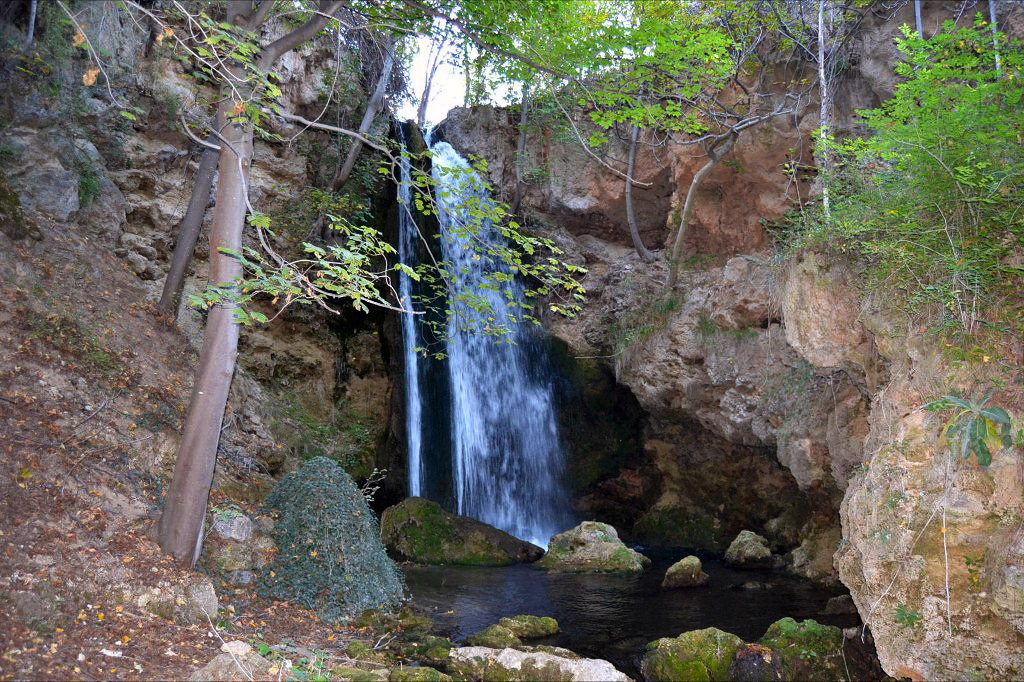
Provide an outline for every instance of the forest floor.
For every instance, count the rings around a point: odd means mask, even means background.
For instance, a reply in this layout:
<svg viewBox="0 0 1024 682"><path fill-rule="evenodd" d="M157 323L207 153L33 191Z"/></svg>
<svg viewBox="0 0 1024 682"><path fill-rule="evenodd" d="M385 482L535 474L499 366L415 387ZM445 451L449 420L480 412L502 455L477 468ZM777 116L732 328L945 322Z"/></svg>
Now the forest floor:
<svg viewBox="0 0 1024 682"><path fill-rule="evenodd" d="M145 299L143 286L119 259L66 226L42 221L43 241L10 241L0 232L0 347L4 350L0 372L0 632L0 679L182 679L220 653L221 640L243 640L309 667L333 658L343 659L346 644L361 633L324 624L311 612L285 603L262 600L250 589L218 588L220 612L205 623L182 625L142 610L126 595L182 583L190 574L161 553L154 537L162 482L154 472L168 472L174 458L174 435L184 419L196 356L185 337L160 320Z"/></svg>

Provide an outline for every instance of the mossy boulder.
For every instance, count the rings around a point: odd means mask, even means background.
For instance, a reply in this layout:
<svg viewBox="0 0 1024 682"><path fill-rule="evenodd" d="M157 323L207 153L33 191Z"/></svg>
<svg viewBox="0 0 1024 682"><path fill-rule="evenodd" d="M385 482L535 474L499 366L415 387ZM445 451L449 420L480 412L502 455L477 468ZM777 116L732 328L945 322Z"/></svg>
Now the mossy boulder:
<svg viewBox="0 0 1024 682"><path fill-rule="evenodd" d="M530 615L518 615L511 618L503 618L499 621L499 625L507 629L520 639L530 639L550 636L558 633L559 626L556 620L550 617L541 617Z"/></svg>
<svg viewBox="0 0 1024 682"><path fill-rule="evenodd" d="M389 682L446 682L452 679L450 676L430 667L421 666L419 667L409 667L391 670L388 679Z"/></svg>
<svg viewBox="0 0 1024 682"><path fill-rule="evenodd" d="M381 518L381 533L385 544L392 553L404 559L418 563L488 566L500 566L535 561L543 555L543 549L518 539L507 533L472 518L447 512L436 503L422 498L412 497L384 511Z"/></svg>
<svg viewBox="0 0 1024 682"><path fill-rule="evenodd" d="M510 647L517 647L522 645L521 640L508 628L501 625L492 625L482 631L471 636L467 639L467 643L471 646L494 648L500 649Z"/></svg>
<svg viewBox="0 0 1024 682"><path fill-rule="evenodd" d="M770 568L773 564L773 559L771 551L765 538L749 530L742 530L729 546L725 554L725 561L734 567L747 568Z"/></svg>
<svg viewBox="0 0 1024 682"><path fill-rule="evenodd" d="M642 676L649 682L671 680L675 682L706 682L731 679L729 668L744 643L739 637L715 628L707 628L683 633L676 638L663 638L650 643L641 664Z"/></svg>
<svg viewBox="0 0 1024 682"><path fill-rule="evenodd" d="M554 536L550 540L548 552L535 566L545 570L564 572L592 572L596 573L615 572L641 572L651 563L648 558L624 545L613 527L603 523L587 521L574 528Z"/></svg>
<svg viewBox="0 0 1024 682"><path fill-rule="evenodd" d="M709 582L709 576L702 569L702 564L699 558L691 555L686 557L675 563L668 569L662 583L662 588L679 588L703 586Z"/></svg>
<svg viewBox="0 0 1024 682"><path fill-rule="evenodd" d="M855 656L844 656L845 639L841 630L837 627L820 624L814 620L810 619L799 622L787 617L772 624L758 643L777 651L780 657L784 679L796 679L812 681L820 681L846 679L864 679L862 672L854 666Z"/></svg>

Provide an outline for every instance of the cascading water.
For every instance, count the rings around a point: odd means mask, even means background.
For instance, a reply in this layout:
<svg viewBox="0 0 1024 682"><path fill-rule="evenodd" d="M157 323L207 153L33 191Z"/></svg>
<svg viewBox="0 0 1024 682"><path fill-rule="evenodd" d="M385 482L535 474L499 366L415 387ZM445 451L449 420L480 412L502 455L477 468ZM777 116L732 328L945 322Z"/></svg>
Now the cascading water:
<svg viewBox="0 0 1024 682"><path fill-rule="evenodd" d="M431 147L441 235L441 249L455 280L450 295L457 301L468 292L485 300L491 310L487 314L461 304L447 324L447 352L451 389L451 433L455 504L457 513L471 516L546 548L550 536L569 527L571 519L562 483L563 459L552 401L551 378L540 360L540 341L528 322L508 323L502 343L479 330L521 316L524 291L514 277L500 282L487 275L487 271L510 272L488 253L503 237L486 221L473 223L473 216L492 199L469 165L447 142L438 142Z"/></svg>
<svg viewBox="0 0 1024 682"><path fill-rule="evenodd" d="M401 314L403 340L407 445L408 453L408 486L411 497L423 495L422 436L422 413L421 392L419 386L419 359L416 350L418 343L416 319L413 314ZM403 155L400 168L401 176L398 190L399 200L399 258L402 263L411 267L416 266L414 247L417 236L417 229L411 213L411 168L409 159ZM402 272L399 278L399 293L403 308L412 310L412 280L406 273ZM404 129L402 135L403 152L405 147Z"/></svg>

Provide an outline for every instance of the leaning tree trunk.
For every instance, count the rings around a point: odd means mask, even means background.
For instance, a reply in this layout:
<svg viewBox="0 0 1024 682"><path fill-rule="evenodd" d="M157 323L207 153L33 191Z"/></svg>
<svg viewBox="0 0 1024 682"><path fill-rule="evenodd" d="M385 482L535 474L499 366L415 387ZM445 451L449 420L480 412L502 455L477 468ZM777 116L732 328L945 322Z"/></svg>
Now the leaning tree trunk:
<svg viewBox="0 0 1024 682"><path fill-rule="evenodd" d="M681 258L688 225L693 209L698 188L720 159L732 149L738 135L733 131L718 148L713 148L708 151L708 161L693 176L685 201L671 255L669 279L666 288L670 293L677 283L679 263Z"/></svg>
<svg viewBox="0 0 1024 682"><path fill-rule="evenodd" d="M218 151L209 147L204 147L194 182L189 204L181 224L170 267L157 308L161 316L173 322L184 284L186 272L190 263L199 236L211 193L214 174L218 164Z"/></svg>
<svg viewBox="0 0 1024 682"><path fill-rule="evenodd" d="M640 128L634 124L632 128L625 183L625 200L627 220L633 244L638 254L645 263L652 263L656 258L654 253L647 249L643 242L637 226L632 190L634 182L633 178L635 167L636 152Z"/></svg>
<svg viewBox="0 0 1024 682"><path fill-rule="evenodd" d="M31 0L30 5L26 39L23 46L23 52L27 53L32 47L34 39L37 10L37 0Z"/></svg>
<svg viewBox="0 0 1024 682"><path fill-rule="evenodd" d="M206 506L213 478L223 416L235 367L239 329L234 317L237 304L226 303L213 306L209 311L198 370L172 478L158 530L161 549L186 565L193 565L200 554ZM253 124L249 120L228 124L221 133L219 160L220 171L210 238L210 283L232 294L242 273L240 261L220 250L240 251L248 203L247 195L249 170L253 153ZM321 0L319 13L302 26L271 43L262 52L255 68L267 73L280 56L316 35L342 6L342 1ZM227 22L246 27L246 13L253 11L251 2L236 0L227 4ZM228 95L218 107L218 121L228 122L236 104ZM246 74L235 67L230 75L240 84L246 84ZM265 16L264 12L257 11L257 16Z"/></svg>
<svg viewBox="0 0 1024 682"><path fill-rule="evenodd" d="M236 360L239 329L234 319L235 303L221 303L209 309L199 366L170 487L159 527L160 547L181 563L194 564L199 555L207 500L213 476L222 423ZM247 208L246 192L253 149L253 129L250 122L230 124L223 130L219 163L220 168L210 240L210 284L232 292L243 271L237 257L221 252L221 248L240 252ZM235 105L229 97L220 104L217 120L227 120Z"/></svg>
<svg viewBox="0 0 1024 682"><path fill-rule="evenodd" d="M388 50L376 87L369 101L358 131L360 136L366 136L380 108L387 86L390 81L394 63L394 47L390 46ZM344 186L353 169L363 144L358 138L354 138L344 165L339 169L332 183L333 190L338 191Z"/></svg>

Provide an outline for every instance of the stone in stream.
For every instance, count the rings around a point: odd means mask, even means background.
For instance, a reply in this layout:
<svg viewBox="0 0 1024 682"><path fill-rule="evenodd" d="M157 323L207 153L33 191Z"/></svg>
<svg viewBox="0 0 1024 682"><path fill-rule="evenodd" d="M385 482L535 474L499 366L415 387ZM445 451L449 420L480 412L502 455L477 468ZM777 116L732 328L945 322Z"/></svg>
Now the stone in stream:
<svg viewBox="0 0 1024 682"><path fill-rule="evenodd" d="M713 628L683 632L676 638L662 638L648 644L646 653L641 663L641 673L648 682L671 680L675 681L720 680L730 680L729 669L739 649L745 644L738 636Z"/></svg>
<svg viewBox="0 0 1024 682"><path fill-rule="evenodd" d="M570 651L554 647L537 647L525 650L471 646L453 649L448 664L450 671L458 678L530 682L547 682L555 680L567 682L629 682L629 678L606 660L582 658Z"/></svg>
<svg viewBox="0 0 1024 682"><path fill-rule="evenodd" d="M493 625L471 636L467 639L467 643L471 646L492 648L499 649L509 647L517 647L522 644L521 640L509 629L501 625Z"/></svg>
<svg viewBox="0 0 1024 682"><path fill-rule="evenodd" d="M516 636L523 639L539 638L553 635L558 633L559 629L558 623L554 618L529 615L518 615L511 618L503 618L499 621L499 625L509 630Z"/></svg>
<svg viewBox="0 0 1024 682"><path fill-rule="evenodd" d="M702 564L699 558L691 555L684 558L672 565L667 571L662 583L662 588L678 588L704 586L709 582L709 576L702 569Z"/></svg>
<svg viewBox="0 0 1024 682"><path fill-rule="evenodd" d="M744 529L732 542L726 552L725 557L726 562L734 567L747 568L770 568L773 564L773 557L766 539L759 535Z"/></svg>
<svg viewBox="0 0 1024 682"><path fill-rule="evenodd" d="M863 666L855 652L844 652L846 641L842 630L837 627L820 624L811 618L800 622L787 617L772 624L758 643L777 651L780 658L784 679L819 681L847 679L872 679L875 672Z"/></svg>
<svg viewBox="0 0 1024 682"><path fill-rule="evenodd" d="M409 561L426 564L444 564L490 566L500 566L535 561L542 556L544 549L518 539L505 532L472 518L447 512L436 503L422 498L412 497L384 511L381 517L381 535L388 550Z"/></svg>
<svg viewBox="0 0 1024 682"><path fill-rule="evenodd" d="M647 557L627 547L619 538L616 530L611 525L587 520L574 528L554 536L550 540L548 552L535 566L545 570L565 572L641 572L651 563Z"/></svg>

